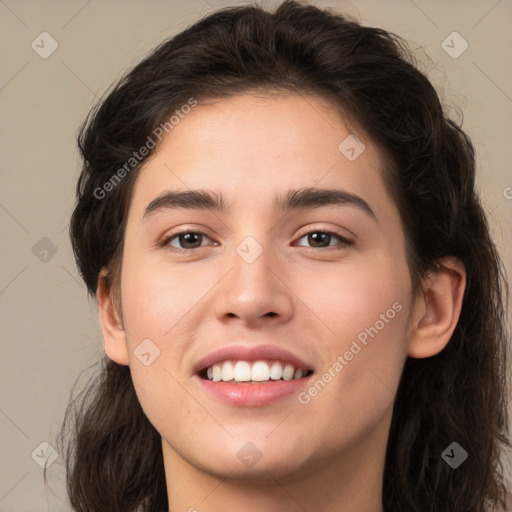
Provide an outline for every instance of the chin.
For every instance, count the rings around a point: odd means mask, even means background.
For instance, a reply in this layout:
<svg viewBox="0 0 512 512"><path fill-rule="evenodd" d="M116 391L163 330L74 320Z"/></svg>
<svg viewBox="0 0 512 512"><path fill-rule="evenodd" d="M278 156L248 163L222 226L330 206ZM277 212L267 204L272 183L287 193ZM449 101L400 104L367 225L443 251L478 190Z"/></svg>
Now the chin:
<svg viewBox="0 0 512 512"><path fill-rule="evenodd" d="M197 444L194 448L195 466L219 478L224 478L229 475L229 479L248 479L252 481L260 479L267 483L271 475L276 478L290 476L300 471L306 463L307 457L305 453L298 453L298 444L288 437L289 443L283 444L282 437L276 437L275 442L262 436L258 437L253 435L241 436L237 435L226 444L221 442L215 447L210 445L209 449L203 450L198 449ZM196 458L201 452L204 457Z"/></svg>

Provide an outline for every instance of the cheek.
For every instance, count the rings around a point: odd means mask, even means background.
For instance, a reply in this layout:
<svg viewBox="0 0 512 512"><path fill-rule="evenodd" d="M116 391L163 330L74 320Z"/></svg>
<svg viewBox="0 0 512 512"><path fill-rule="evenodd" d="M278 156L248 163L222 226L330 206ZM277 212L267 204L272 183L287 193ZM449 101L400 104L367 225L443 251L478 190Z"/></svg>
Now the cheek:
<svg viewBox="0 0 512 512"><path fill-rule="evenodd" d="M144 260L133 253L123 264L122 290L123 298L123 314L126 319L126 327L133 337L154 339L163 343L164 339L171 337L179 330L180 324L194 308L201 298L212 285L200 270L191 266L184 270L169 265L161 261L155 262L148 258Z"/></svg>
<svg viewBox="0 0 512 512"><path fill-rule="evenodd" d="M206 420L194 402L190 400L177 381L178 377L170 370L164 360L160 357L148 367L138 364L137 360L131 363L132 379L139 403L146 416L158 432L172 438L187 428L189 432L195 429L195 425L200 425Z"/></svg>
<svg viewBox="0 0 512 512"><path fill-rule="evenodd" d="M330 271L328 275L319 275L315 281L316 285L309 288L310 305L330 330L324 329L322 363L323 374L319 375L318 396L325 395L318 402L325 400L326 410L339 411L342 403L346 411L357 412L358 417L365 417L364 410L370 416L384 410L393 399L398 385L406 354L405 336L410 298L410 281L406 260L390 253L369 258L363 263L349 267L340 267L336 272Z"/></svg>
<svg viewBox="0 0 512 512"><path fill-rule="evenodd" d="M376 323L379 333L401 332L404 307L409 302L410 282L406 261L399 254L377 252L360 259L356 258L332 265L319 266L297 272L294 281L294 292L303 300L303 304L298 304L297 309L302 309L317 324L318 334L323 333L328 346L335 349L343 349L349 341ZM399 304L393 309L395 303Z"/></svg>
<svg viewBox="0 0 512 512"><path fill-rule="evenodd" d="M357 352L359 346L362 350L357 353L358 367L367 376L371 375L373 380L378 382L379 375L393 389L400 371L405 352L404 336L407 319L407 305L409 301L409 280L406 266L393 265L393 261L381 262L382 267L377 270L363 274L352 289L352 300L347 304L346 319L352 319L347 332L350 336L350 346L346 349L352 352Z"/></svg>

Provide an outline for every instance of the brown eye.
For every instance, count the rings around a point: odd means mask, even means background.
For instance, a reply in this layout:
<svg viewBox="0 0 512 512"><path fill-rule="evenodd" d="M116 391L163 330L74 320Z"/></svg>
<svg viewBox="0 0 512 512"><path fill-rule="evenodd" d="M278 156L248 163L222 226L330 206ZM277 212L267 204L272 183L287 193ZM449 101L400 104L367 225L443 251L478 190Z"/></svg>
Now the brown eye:
<svg viewBox="0 0 512 512"><path fill-rule="evenodd" d="M336 246L340 246L345 247L353 244L348 240L335 232L315 230L308 233L302 236L300 240L306 238L308 243L310 244L310 247L316 249ZM299 244L300 246L304 246L303 244ZM337 239L338 243L335 243Z"/></svg>
<svg viewBox="0 0 512 512"><path fill-rule="evenodd" d="M208 238L206 234L201 232L191 231L184 231L173 234L168 237L162 242L162 246L170 246L174 249L181 251L192 250L197 249L203 246L202 242L204 239L204 237ZM176 241L180 246L176 246L172 241Z"/></svg>

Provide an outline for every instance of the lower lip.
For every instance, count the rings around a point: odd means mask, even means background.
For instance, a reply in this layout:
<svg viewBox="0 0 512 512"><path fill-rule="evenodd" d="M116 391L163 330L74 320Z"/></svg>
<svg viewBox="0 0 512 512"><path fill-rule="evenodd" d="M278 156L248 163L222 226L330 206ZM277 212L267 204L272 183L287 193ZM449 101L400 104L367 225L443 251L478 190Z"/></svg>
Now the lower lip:
<svg viewBox="0 0 512 512"><path fill-rule="evenodd" d="M233 383L221 381L212 381L203 379L197 375L195 376L199 381L204 390L220 401L233 406L250 407L266 406L274 403L281 399L298 392L308 383L313 374L306 377L289 381L267 381L265 384Z"/></svg>

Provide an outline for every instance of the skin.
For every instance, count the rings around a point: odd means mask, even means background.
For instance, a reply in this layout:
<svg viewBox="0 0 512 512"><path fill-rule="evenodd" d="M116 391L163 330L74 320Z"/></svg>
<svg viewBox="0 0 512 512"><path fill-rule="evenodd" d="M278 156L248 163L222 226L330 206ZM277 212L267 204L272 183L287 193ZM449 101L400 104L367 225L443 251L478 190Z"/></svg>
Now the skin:
<svg viewBox="0 0 512 512"><path fill-rule="evenodd" d="M394 399L406 357L428 358L440 352L447 344L458 320L466 276L462 263L450 257L442 262L445 268L424 280L421 292L412 297L401 219L382 179L383 157L365 134L350 131L331 106L320 98L291 95L265 97L246 94L196 107L164 138L137 178L127 221L121 278L122 312L115 310L113 296L101 277L97 297L107 356L120 364L129 365L137 395L149 420L161 434L170 510L199 512L264 511L382 512L382 487L384 460ZM374 324L397 302L403 307L351 361L307 404L300 403L295 394L266 407L234 407L214 400L194 380L192 366L210 352L243 339L246 345L276 344L293 352L313 366L320 377L345 352L359 333ZM343 189L366 199L377 217L377 222L360 209L349 205L323 206L315 210L274 213L272 203L275 194L302 187ZM221 194L232 209L229 213L179 209L160 211L142 221L145 207L164 191L204 188ZM189 253L172 252L172 247L158 247L158 241L178 230L207 232L200 249L192 250L176 237L171 244ZM351 132L365 143L366 150L352 163L337 148ZM137 346L148 337L161 350L160 356L147 367L133 355ZM246 236L252 236L264 250L250 265L235 250ZM320 229L336 232L354 243L346 246L334 238L316 251L308 234ZM257 447L262 458L250 468L242 463L236 453L249 441Z"/></svg>

